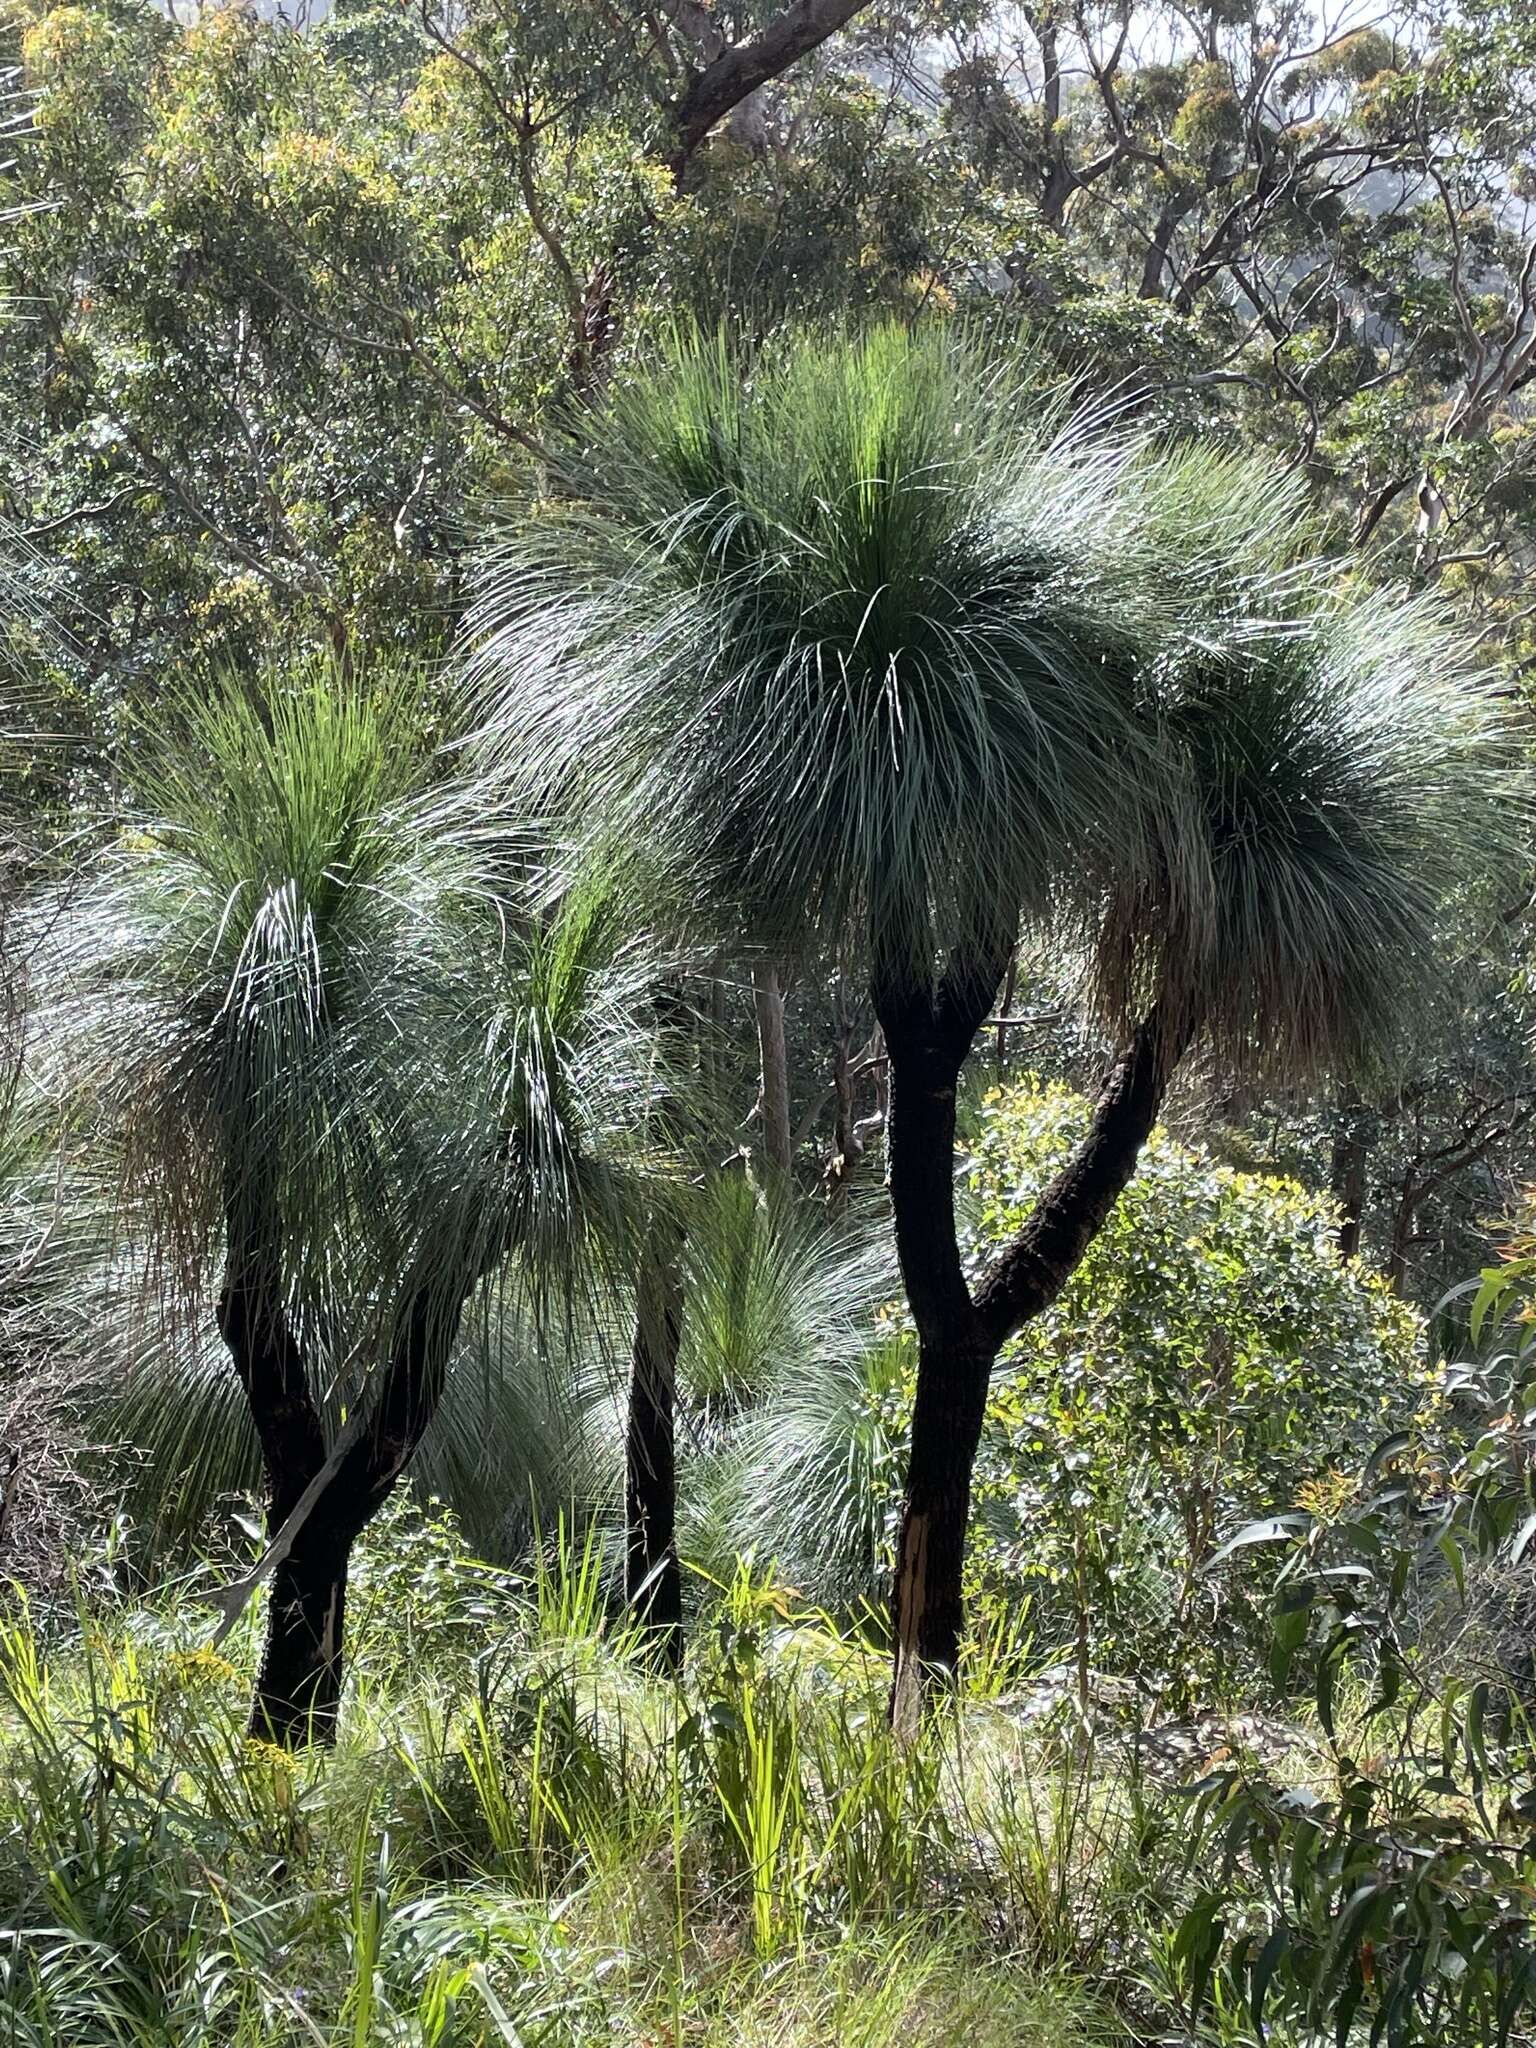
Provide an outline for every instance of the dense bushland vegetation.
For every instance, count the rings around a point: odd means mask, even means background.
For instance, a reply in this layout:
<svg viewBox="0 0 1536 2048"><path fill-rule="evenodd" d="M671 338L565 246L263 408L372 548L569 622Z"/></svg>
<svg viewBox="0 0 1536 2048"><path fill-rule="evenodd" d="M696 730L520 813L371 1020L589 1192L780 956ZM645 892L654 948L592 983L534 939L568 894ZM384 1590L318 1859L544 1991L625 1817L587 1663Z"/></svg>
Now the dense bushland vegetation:
<svg viewBox="0 0 1536 2048"><path fill-rule="evenodd" d="M696 2041L1353 2044L1536 2040L1532 1124L1529 378L1536 373L1536 49L1518 9L1416 6L1369 24L1250 9L797 5L333 6L320 21L29 0L7 16L0 454L0 2013L8 2039L51 2044Z"/></svg>

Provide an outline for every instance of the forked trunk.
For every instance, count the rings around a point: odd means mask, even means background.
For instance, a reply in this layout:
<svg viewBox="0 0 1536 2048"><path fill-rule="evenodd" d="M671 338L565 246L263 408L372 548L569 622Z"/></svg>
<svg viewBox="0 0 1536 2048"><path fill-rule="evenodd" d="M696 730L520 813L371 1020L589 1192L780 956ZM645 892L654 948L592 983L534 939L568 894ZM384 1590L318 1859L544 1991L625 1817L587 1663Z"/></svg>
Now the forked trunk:
<svg viewBox="0 0 1536 2048"><path fill-rule="evenodd" d="M676 1547L675 1406L677 1363L682 1321L681 1232L668 1222L653 1225L641 1258L626 1433L626 1599L667 1669L679 1668L683 1650L681 1579Z"/></svg>
<svg viewBox="0 0 1536 2048"><path fill-rule="evenodd" d="M288 1551L274 1570L269 1600L268 1633L252 1711L251 1733L290 1747L334 1742L343 1675L345 1601L351 1551L359 1535L394 1491L438 1406L471 1279L466 1276L461 1289L426 1288L411 1298L396 1325L380 1390L358 1434L344 1437L311 1474L311 1482L325 1473Z"/></svg>
<svg viewBox="0 0 1536 2048"><path fill-rule="evenodd" d="M956 1087L962 1060L986 1008L979 1002L971 1029L944 1022L931 1002L887 997L878 1004L890 1057L887 1137L890 1191L899 1261L918 1337L919 1357L907 1486L892 1595L894 1670L890 1708L893 1725L902 1733L916 1732L925 1674L955 1669L962 1623L961 1580L973 1468L994 1347L987 1344L962 1268L954 1211Z"/></svg>
<svg viewBox="0 0 1536 2048"><path fill-rule="evenodd" d="M366 1425L327 1457L324 1430L302 1352L283 1305L271 1230L254 1230L231 1205L228 1266L217 1319L257 1429L267 1482L269 1537L276 1538L311 1496L287 1550L272 1569L265 1644L248 1725L252 1736L290 1748L335 1741L343 1675L345 1601L350 1553L358 1535L392 1492L437 1407L465 1297L424 1290L411 1299L396 1328L383 1383Z"/></svg>
<svg viewBox="0 0 1536 2048"><path fill-rule="evenodd" d="M962 1583L972 1475L993 1364L1007 1337L1053 1302L1080 1262L1132 1174L1189 1033L1171 1030L1154 1010L1105 1081L1086 1136L1038 1199L1025 1225L985 1274L973 1300L964 1275L954 1222L954 1091L962 1058L939 1010L926 1026L892 1015L887 1031L891 1054L890 1183L899 1257L918 1336L918 1374L907 1489L892 1594L894 1659L890 1717L899 1734L915 1732L926 1688L956 1670L964 1625Z"/></svg>
<svg viewBox="0 0 1536 2048"><path fill-rule="evenodd" d="M226 1276L218 1307L218 1323L256 1429L266 1482L268 1534L275 1535L293 1514L326 1461L325 1432L300 1345L290 1323L282 1293L279 1241L275 1220L242 1190L235 1190L228 1203ZM305 1739L312 1709L317 1740L333 1738L340 1679L340 1599L326 1622L330 1598L306 1585L302 1564L297 1584L285 1561L274 1573L267 1636L250 1723L251 1735L292 1747ZM301 1654L297 1645L305 1638L327 1639L335 1646L329 1658ZM300 1675L305 1666L312 1667L308 1681Z"/></svg>

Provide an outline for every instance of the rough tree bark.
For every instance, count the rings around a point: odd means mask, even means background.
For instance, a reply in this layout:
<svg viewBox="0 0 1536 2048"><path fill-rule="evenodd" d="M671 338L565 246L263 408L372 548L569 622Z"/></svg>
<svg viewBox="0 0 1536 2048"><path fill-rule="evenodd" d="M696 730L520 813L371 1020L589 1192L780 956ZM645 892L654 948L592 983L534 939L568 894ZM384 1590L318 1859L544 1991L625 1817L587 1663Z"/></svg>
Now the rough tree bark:
<svg viewBox="0 0 1536 2048"><path fill-rule="evenodd" d="M274 1218L257 1213L256 1205L235 1196L228 1203L226 1272L217 1310L218 1325L246 1399L258 1439L266 1482L268 1531L274 1534L290 1517L326 1459L324 1425L313 1396L303 1352L290 1325L283 1299L280 1252ZM273 1646L284 1633L275 1585L267 1640L256 1688L257 1703L271 1699L281 1678L282 1650ZM272 1740L283 1740L253 1708L251 1731ZM311 1612L308 1623L324 1631L328 1616Z"/></svg>
<svg viewBox="0 0 1536 2048"><path fill-rule="evenodd" d="M973 1470L993 1363L1007 1338L1056 1299L1130 1178L1189 1034L1172 1031L1156 1009L1145 1019L1105 1080L1087 1134L1038 1200L1025 1226L989 1267L973 1297L962 1266L953 1212L955 1093L961 1067L1005 971L1005 957L967 987L942 983L936 1000L876 994L890 1057L889 1179L899 1260L918 1339L918 1373L906 1496L892 1592L894 1666L890 1713L898 1733L915 1731L928 1678L955 1671L963 1626L962 1573Z"/></svg>
<svg viewBox="0 0 1536 2048"><path fill-rule="evenodd" d="M713 128L761 88L835 34L868 4L868 0L793 0L756 35L739 44L722 48L697 71L670 111L671 151L669 162L675 180L681 183L690 158Z"/></svg>
<svg viewBox="0 0 1536 2048"><path fill-rule="evenodd" d="M764 1158L776 1172L786 1175L791 1171L793 1147L791 1128L784 996L777 969L765 967L753 971L753 988L760 1061L760 1110Z"/></svg>
<svg viewBox="0 0 1536 2048"><path fill-rule="evenodd" d="M416 1294L399 1322L380 1390L365 1426L334 1467L271 1582L267 1639L252 1710L251 1731L286 1746L334 1741L343 1679L345 1601L351 1552L363 1530L393 1492L439 1404L467 1292L445 1296L435 1289Z"/></svg>
<svg viewBox="0 0 1536 2048"><path fill-rule="evenodd" d="M652 1640L660 1662L673 1671L680 1666L683 1652L681 1577L675 1539L675 1391L682 1318L682 1234L675 1224L659 1219L651 1229L640 1264L626 1434L626 1601Z"/></svg>
<svg viewBox="0 0 1536 2048"><path fill-rule="evenodd" d="M379 1393L365 1424L331 1468L271 1577L267 1631L249 1723L251 1735L287 1747L334 1742L342 1688L346 1589L351 1550L362 1529L389 1497L435 1411L471 1281L460 1290L424 1289L412 1298L398 1321ZM226 1275L218 1306L218 1323L257 1430L266 1479L268 1530L275 1536L328 1465L324 1429L304 1356L284 1307L280 1255L273 1219L236 1197L228 1203Z"/></svg>
<svg viewBox="0 0 1536 2048"><path fill-rule="evenodd" d="M963 1270L954 1213L956 1087L964 1059L1002 979L1006 960L1000 957L965 985L946 975L935 995L898 981L875 984L875 1006L889 1058L888 1176L898 1257L918 1339L919 1362L906 1494L892 1593L894 1668L891 1720L904 1733L915 1727L924 1668L955 1665L961 1626L961 1573L973 1467L991 1359Z"/></svg>

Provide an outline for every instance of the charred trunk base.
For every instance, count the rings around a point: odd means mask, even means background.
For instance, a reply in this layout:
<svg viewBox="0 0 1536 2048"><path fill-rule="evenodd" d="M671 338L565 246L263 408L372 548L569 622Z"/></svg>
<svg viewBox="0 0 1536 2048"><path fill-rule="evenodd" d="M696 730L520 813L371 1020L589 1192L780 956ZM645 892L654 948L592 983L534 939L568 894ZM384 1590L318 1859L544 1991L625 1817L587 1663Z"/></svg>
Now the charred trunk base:
<svg viewBox="0 0 1536 2048"><path fill-rule="evenodd" d="M484 1266L466 1265L453 1287L418 1287L401 1311L372 1422L328 1457L325 1432L303 1350L285 1308L277 1224L237 1184L228 1200L228 1263L217 1318L260 1443L267 1484L269 1542L284 1534L286 1553L274 1555L266 1641L249 1724L251 1736L290 1748L334 1743L340 1706L347 1572L352 1547L363 1528L392 1492L437 1408L465 1300Z"/></svg>
<svg viewBox="0 0 1536 2048"><path fill-rule="evenodd" d="M682 1666L683 1646L681 1576L675 1541L675 1452L670 1388L661 1391L637 1373L632 1384L627 1449L625 1591L627 1606L647 1636L659 1664L673 1672Z"/></svg>
<svg viewBox="0 0 1536 2048"><path fill-rule="evenodd" d="M972 1469L979 1444L992 1360L984 1345L970 1336L940 1346L926 1340L921 1346L906 1498L891 1596L894 1666L889 1718L896 1733L907 1740L917 1733L925 1702L957 1678L964 1622L963 1571L970 1507Z"/></svg>
<svg viewBox="0 0 1536 2048"><path fill-rule="evenodd" d="M350 1543L338 1538L328 1542L300 1542L274 1570L270 1591L266 1638L249 1724L250 1737L289 1749L335 1745L341 1699L346 1594Z"/></svg>
<svg viewBox="0 0 1536 2048"><path fill-rule="evenodd" d="M676 1673L682 1666L684 1645L680 1567L674 1541L660 1533L663 1519L631 1494L628 1509L628 1537L626 1557L626 1602L644 1632L659 1667Z"/></svg>
<svg viewBox="0 0 1536 2048"><path fill-rule="evenodd" d="M675 1399L677 1359L681 1336L681 1234L658 1228L644 1256L639 1285L626 1434L626 1601L664 1669L675 1671L681 1667L684 1646L681 1577L675 1538L676 1508Z"/></svg>

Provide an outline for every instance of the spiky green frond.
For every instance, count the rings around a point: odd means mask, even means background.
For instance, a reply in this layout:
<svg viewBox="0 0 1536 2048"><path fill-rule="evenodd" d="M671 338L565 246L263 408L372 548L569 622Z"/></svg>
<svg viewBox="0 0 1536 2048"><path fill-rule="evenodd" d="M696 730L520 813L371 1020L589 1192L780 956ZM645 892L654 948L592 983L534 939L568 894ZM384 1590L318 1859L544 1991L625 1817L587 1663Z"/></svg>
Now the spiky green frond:
<svg viewBox="0 0 1536 2048"><path fill-rule="evenodd" d="M1158 678L1157 713L1169 752L1180 761L1185 791L1164 822L1161 884L1112 887L1100 951L1107 985L1122 1011L1159 1000L1215 1040L1227 1063L1298 1073L1354 1062L1396 1040L1445 970L1448 921L1456 904L1501 875L1508 881L1528 854L1532 816L1519 717L1446 617L1430 603L1325 576L1328 564L1311 564L1292 584L1292 602L1273 621L1211 637L1198 624L1171 646Z"/></svg>
<svg viewBox="0 0 1536 2048"><path fill-rule="evenodd" d="M294 1235L323 1240L348 1187L367 1174L390 1115L388 1102L354 1084L364 1049L377 1083L406 1027L398 1003L408 984L426 981L441 940L441 911L465 886L451 847L424 843L406 818L416 769L403 708L318 675L256 694L233 681L176 701L165 725L145 737L121 827L83 884L44 918L42 1070L61 1089L80 1089L80 1114L122 1140L126 1190L178 1250L193 1255L212 1242L229 1193L292 1216ZM324 1220L293 1213L303 1191L310 1190Z"/></svg>
<svg viewBox="0 0 1536 2048"><path fill-rule="evenodd" d="M733 1557L750 1550L812 1596L837 1606L873 1595L886 1559L886 1520L897 1497L905 1423L903 1340L883 1313L900 1296L894 1249L883 1221L836 1221L780 1184L762 1191L740 1176L716 1176L689 1210L678 1379L689 1422L683 1437L688 1464L680 1499L683 1554L710 1570L729 1569Z"/></svg>
<svg viewBox="0 0 1536 2048"><path fill-rule="evenodd" d="M1446 901L1510 851L1528 821L1506 710L1427 607L1348 586L1337 564L1318 558L1301 478L1195 445L1155 450L1071 414L1061 398L994 371L950 335L883 328L857 340L813 336L744 369L719 342L683 341L660 368L624 391L561 462L555 493L491 552L473 618L491 751L593 833L658 854L700 916L783 952L833 931L926 978L937 951L1011 933L1022 910L1065 942L1095 932L1102 987L1122 1020L1159 1000L1234 1056L1309 1069L1380 1039L1427 976Z"/></svg>
<svg viewBox="0 0 1536 2048"><path fill-rule="evenodd" d="M835 1226L826 1214L781 1185L761 1190L741 1173L711 1175L688 1208L683 1270L684 1309L679 1364L679 1385L692 1404L727 1413L750 1404L824 1359L849 1356L864 1347L875 1310L899 1291L893 1248L884 1230L872 1233Z"/></svg>
<svg viewBox="0 0 1536 2048"><path fill-rule="evenodd" d="M430 1259L483 1274L516 1252L518 1281L540 1302L551 1303L553 1292L592 1287L611 1268L629 1277L648 1209L650 1181L670 1166L653 1141L655 1103L668 1092L665 1049L653 1027L654 998L663 961L622 927L613 891L601 875L579 878L554 902L531 908L486 900L460 926L452 973L438 984L430 1055L420 1075L417 1129L418 1272Z"/></svg>
<svg viewBox="0 0 1536 2048"><path fill-rule="evenodd" d="M1061 883L1063 846L1110 833L1132 854L1145 790L1158 765L1133 714L1135 661L1146 649L1146 599L1133 501L1121 485L1131 451L1053 395L987 368L953 335L888 326L853 341L814 335L744 371L720 341L682 341L656 372L625 388L564 452L550 498L524 513L487 554L471 624L490 751L520 783L609 841L656 850L698 921L784 953L819 935L869 935L883 955L926 975L934 951L1011 924Z"/></svg>
<svg viewBox="0 0 1536 2048"><path fill-rule="evenodd" d="M715 1564L745 1552L771 1563L802 1592L833 1609L878 1602L887 1584L907 1429L907 1390L913 1363L909 1338L899 1333L879 1334L871 1324L858 1345L809 1354L772 1386L716 1453L690 1476L683 1536L686 1553Z"/></svg>
<svg viewBox="0 0 1536 2048"><path fill-rule="evenodd" d="M583 884L505 894L515 864L480 819L464 830L464 804L428 787L413 740L410 696L321 674L253 696L235 682L178 705L173 729L146 752L122 827L82 889L47 907L38 1070L103 1156L119 1157L131 1235L145 1227L193 1283L221 1260L229 1219L258 1218L313 1345L340 1372L356 1373L389 1337L403 1302L429 1295L450 1314L506 1259L540 1284L630 1222L634 1155L651 1094L645 958L616 925L603 890Z"/></svg>

